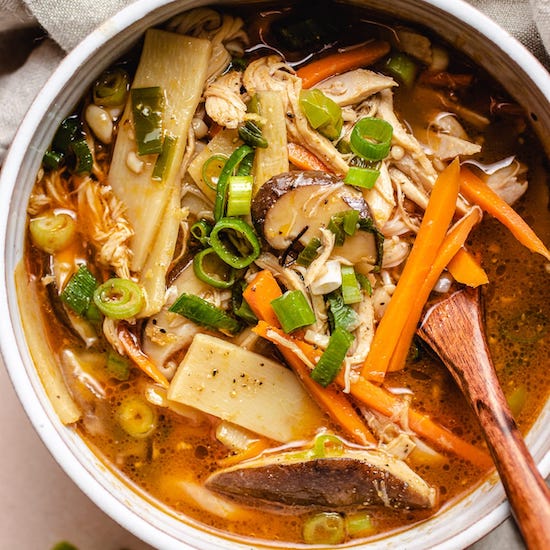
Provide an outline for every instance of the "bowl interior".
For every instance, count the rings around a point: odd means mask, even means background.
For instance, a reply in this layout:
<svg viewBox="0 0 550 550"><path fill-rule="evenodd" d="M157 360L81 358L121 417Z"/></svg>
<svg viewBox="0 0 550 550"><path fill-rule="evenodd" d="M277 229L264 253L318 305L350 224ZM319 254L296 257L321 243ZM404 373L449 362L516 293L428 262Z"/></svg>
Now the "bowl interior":
<svg viewBox="0 0 550 550"><path fill-rule="evenodd" d="M65 59L34 102L15 139L2 171L0 185L4 199L0 204L0 303L3 326L0 337L2 355L20 399L35 428L61 466L93 501L123 526L153 546L165 548L246 549L252 546L244 541L239 543L204 531L190 521L149 502L145 496L105 467L72 429L65 428L59 421L44 391L27 349L16 298L13 273L23 254L26 205L42 155L52 138L57 125L68 113L97 75L138 39L145 29L181 11L208 3L198 0L186 1L140 0L100 27ZM509 93L531 113L532 122L546 150L550 154L550 106L546 98L550 96L550 76L522 46L480 13L461 1L450 3L443 0L394 0L389 7L385 0L366 0L353 2L430 27L467 54L505 84ZM394 547L418 549L441 545L463 549L497 525L508 513L502 488L494 475L473 493L455 505L445 507L434 518L412 529L395 534L391 541L383 539L371 543L370 548ZM550 403L526 438L544 476L550 472Z"/></svg>

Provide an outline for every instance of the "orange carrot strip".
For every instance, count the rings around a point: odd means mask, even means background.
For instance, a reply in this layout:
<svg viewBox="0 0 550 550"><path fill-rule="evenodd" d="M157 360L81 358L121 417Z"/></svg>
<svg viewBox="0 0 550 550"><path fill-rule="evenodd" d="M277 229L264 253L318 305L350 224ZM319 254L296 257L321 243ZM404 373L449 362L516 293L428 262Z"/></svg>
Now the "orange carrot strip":
<svg viewBox="0 0 550 550"><path fill-rule="evenodd" d="M408 424L412 431L429 441L438 447L454 453L483 469L489 469L493 463L488 454L460 438L444 427L435 422L425 415L409 407L408 412ZM389 417L393 416L400 407L399 398L394 396L389 392L361 377L351 385L351 392L354 397L371 408Z"/></svg>
<svg viewBox="0 0 550 550"><path fill-rule="evenodd" d="M405 365L406 358L425 305L428 298L437 280L445 267L461 248L474 225L481 221L481 211L477 208L473 208L448 233L439 249L437 257L426 278L422 283L406 316L407 318L389 364L388 371L394 371L402 369Z"/></svg>
<svg viewBox="0 0 550 550"><path fill-rule="evenodd" d="M271 305L271 301L277 297L281 296L282 292L273 274L268 270L262 270L256 274L254 278L247 287L243 290L243 297L246 301L258 319L262 320L275 327L280 327L279 321Z"/></svg>
<svg viewBox="0 0 550 550"><path fill-rule="evenodd" d="M460 193L469 201L478 205L484 210L493 216L506 226L518 241L533 252L540 254L550 261L550 252L534 232L520 216L516 213L514 209L510 206L483 181L467 168L462 167L460 171Z"/></svg>
<svg viewBox="0 0 550 550"><path fill-rule="evenodd" d="M331 172L331 170L316 156L304 147L294 142L290 142L287 144L288 156L289 160L293 165L302 170L313 170Z"/></svg>
<svg viewBox="0 0 550 550"><path fill-rule="evenodd" d="M461 283L474 288L489 282L488 276L476 258L462 246L448 264L447 268L455 280Z"/></svg>
<svg viewBox="0 0 550 550"><path fill-rule="evenodd" d="M143 372L149 376L156 382L166 388L169 388L169 383L165 376L141 349L134 335L130 332L126 326L119 324L118 331L118 338L128 356Z"/></svg>
<svg viewBox="0 0 550 550"><path fill-rule="evenodd" d="M302 87L306 89L310 88L330 76L343 73L347 71L371 65L390 52L390 44L384 41L373 41L362 46L342 52L332 54L314 61L302 67L297 71L297 75L302 79Z"/></svg>
<svg viewBox="0 0 550 550"><path fill-rule="evenodd" d="M459 164L457 158L437 178L418 233L402 273L392 297L374 335L370 350L361 369L361 375L380 384L383 380L407 318L407 313L414 301L436 258L455 210L459 184Z"/></svg>
<svg viewBox="0 0 550 550"><path fill-rule="evenodd" d="M295 345L299 342L281 330L268 324L263 321L259 321L258 325L252 330L257 334L276 344L284 359L294 371L311 395L328 413L334 421L338 424L357 442L361 444L376 443L375 439L344 393L334 386L322 387L311 378L311 370L292 350L280 344L280 337ZM321 351L309 346L313 350L308 358L315 358L315 362L321 356ZM300 347L309 345L306 342L301 342Z"/></svg>
<svg viewBox="0 0 550 550"><path fill-rule="evenodd" d="M253 458L257 456L266 449L270 447L268 441L263 438L255 441L244 450L220 460L218 464L223 467L228 467L240 462Z"/></svg>

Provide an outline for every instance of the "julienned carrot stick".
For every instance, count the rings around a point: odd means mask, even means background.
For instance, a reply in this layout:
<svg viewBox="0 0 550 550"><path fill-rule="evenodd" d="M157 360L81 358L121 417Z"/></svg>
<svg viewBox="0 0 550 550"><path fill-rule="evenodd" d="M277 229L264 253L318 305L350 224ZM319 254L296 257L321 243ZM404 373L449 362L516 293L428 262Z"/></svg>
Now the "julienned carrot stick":
<svg viewBox="0 0 550 550"><path fill-rule="evenodd" d="M520 216L516 213L514 209L510 206L483 181L467 168L462 167L460 171L460 192L470 202L478 205L484 210L493 216L506 226L518 241L532 251L540 254L550 261L550 252L534 232Z"/></svg>
<svg viewBox="0 0 550 550"><path fill-rule="evenodd" d="M389 364L388 371L400 370L404 367L409 348L421 317L424 306L437 280L444 269L460 249L466 240L472 228L481 221L481 211L477 208L473 208L451 229L445 238L439 250L436 258L426 278L422 283L406 316L407 318Z"/></svg>
<svg viewBox="0 0 550 550"><path fill-rule="evenodd" d="M271 327L261 320L253 330L257 334L276 344L285 360L298 376L306 388L321 407L326 410L333 420L338 424L357 442L361 444L376 443L375 439L344 393L334 386L322 387L311 378L311 370L292 350L281 344L281 339L285 340L292 344L292 337L275 327ZM319 353L313 356L320 356L320 351L316 349Z"/></svg>
<svg viewBox="0 0 550 550"><path fill-rule="evenodd" d="M302 78L302 87L305 89L310 88L330 76L343 73L347 71L371 65L389 53L390 49L389 43L382 41L373 41L362 46L342 52L329 55L314 61L302 67L297 71L297 75Z"/></svg>
<svg viewBox="0 0 550 550"><path fill-rule="evenodd" d="M268 270L262 270L256 274L254 278L243 292L243 297L246 301L258 319L262 320L275 327L280 328L280 323L271 305L271 301L277 297L281 296L282 292L273 274Z"/></svg>
<svg viewBox="0 0 550 550"><path fill-rule="evenodd" d="M411 430L432 443L465 459L483 469L489 469L492 465L492 460L488 454L460 438L444 427L433 421L429 417L409 407L408 412L408 423ZM391 417L397 414L400 406L399 399L380 387L361 377L351 385L351 392L354 397L371 408L387 416Z"/></svg>
<svg viewBox="0 0 550 550"><path fill-rule="evenodd" d="M169 388L169 383L164 375L141 349L139 346L135 337L124 325L120 324L117 332L119 340L128 356L143 372L149 376L156 382L166 388Z"/></svg>
<svg viewBox="0 0 550 550"><path fill-rule="evenodd" d="M463 247L458 250L458 251L446 267L455 280L461 283L474 288L489 282L487 274L475 257Z"/></svg>
<svg viewBox="0 0 550 550"><path fill-rule="evenodd" d="M408 312L415 299L435 260L455 211L456 201L458 197L459 181L459 164L457 158L439 175L433 188L421 225L402 273L391 299L374 335L370 350L361 370L361 374L364 378L381 383L383 380L407 319Z"/></svg>
<svg viewBox="0 0 550 550"><path fill-rule="evenodd" d="M489 468L492 463L488 455L474 446L466 442L426 416L409 407L408 412L408 423L411 429L420 436L436 446L468 460L481 468ZM400 398L362 378L351 383L351 393L360 402L390 418L396 416L402 406ZM285 338L299 349L311 363L316 363L321 353L319 349L303 341L292 337L264 323L260 322L253 330L258 334L273 342L281 338ZM280 351L286 350L285 358L290 365L293 360L301 364L309 380L319 387L309 376L310 370L297 356L291 349L280 347ZM341 388L345 386L344 374L340 372L335 381ZM324 396L331 396L325 391L333 386L321 388ZM273 331L278 337L272 336Z"/></svg>
<svg viewBox="0 0 550 550"><path fill-rule="evenodd" d="M294 142L289 142L287 145L288 155L289 161L298 168L304 170L316 170L320 171L331 172L331 170L316 156L304 147Z"/></svg>

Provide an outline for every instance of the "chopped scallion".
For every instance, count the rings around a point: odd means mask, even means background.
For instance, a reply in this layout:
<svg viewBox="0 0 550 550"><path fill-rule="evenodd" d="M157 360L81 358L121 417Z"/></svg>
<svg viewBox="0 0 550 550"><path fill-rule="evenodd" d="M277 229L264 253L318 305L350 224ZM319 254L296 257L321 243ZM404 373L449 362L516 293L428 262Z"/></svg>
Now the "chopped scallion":
<svg viewBox="0 0 550 550"><path fill-rule="evenodd" d="M350 145L353 151L358 155L368 160L375 161L382 160L389 154L393 132L392 126L386 121L382 119L371 117L364 117L355 124L350 135Z"/></svg>
<svg viewBox="0 0 550 550"><path fill-rule="evenodd" d="M253 176L240 176L236 175L229 177L227 211L227 216L245 216L249 214L251 205L253 186Z"/></svg>
<svg viewBox="0 0 550 550"><path fill-rule="evenodd" d="M129 85L129 77L127 72L120 68L114 68L103 72L93 86L93 100L96 105L107 107L114 107L123 105L125 103Z"/></svg>
<svg viewBox="0 0 550 550"><path fill-rule="evenodd" d="M315 315L311 307L303 293L299 290L288 291L271 301L271 305L283 329L287 334L297 329L311 324L315 322Z"/></svg>
<svg viewBox="0 0 550 550"><path fill-rule="evenodd" d="M336 103L317 88L303 90L300 93L299 104L307 119L312 128L316 129L320 134L331 140L335 140L339 138L343 125L343 121L341 109Z"/></svg>
<svg viewBox="0 0 550 550"><path fill-rule="evenodd" d="M326 297L328 308L328 318L331 331L333 331L337 328L341 328L347 331L351 331L358 327L359 319L357 314L350 305L345 304L340 290L336 290L327 295Z"/></svg>
<svg viewBox="0 0 550 550"><path fill-rule="evenodd" d="M164 94L162 88L156 87L132 88L131 93L132 109L138 154L140 155L157 154L161 153L162 149L163 136Z"/></svg>
<svg viewBox="0 0 550 550"><path fill-rule="evenodd" d="M221 260L212 247L209 247L196 254L193 259L193 266L194 272L198 279L216 288L224 289L229 288L234 284L235 278L234 270Z"/></svg>
<svg viewBox="0 0 550 550"><path fill-rule="evenodd" d="M130 361L128 358L121 355L114 350L111 349L107 354L106 363L106 369L109 374L114 378L121 381L124 381L128 379L130 374Z"/></svg>
<svg viewBox="0 0 550 550"><path fill-rule="evenodd" d="M156 160L152 175L152 179L156 181L162 181L173 160L177 142L177 138L171 134L167 134L163 140L162 149Z"/></svg>
<svg viewBox="0 0 550 550"><path fill-rule="evenodd" d="M65 304L72 310L80 316L84 316L87 312L93 299L94 292L98 284L96 279L84 263L79 268L77 272L72 276L62 292L60 297Z"/></svg>
<svg viewBox="0 0 550 550"><path fill-rule="evenodd" d="M390 74L408 87L412 86L417 75L418 67L415 61L408 55L402 52L394 52L387 60L385 64L385 68Z"/></svg>
<svg viewBox="0 0 550 550"><path fill-rule="evenodd" d="M353 266L341 265L342 281L342 296L345 304L350 304L357 303L362 301L362 296L360 286L357 280Z"/></svg>
<svg viewBox="0 0 550 550"><path fill-rule="evenodd" d="M311 377L317 382L324 387L328 386L334 379L340 370L348 350L355 339L352 334L341 328L336 328L331 334L328 345L315 366L311 373Z"/></svg>
<svg viewBox="0 0 550 550"><path fill-rule="evenodd" d="M317 258L318 254L318 250L321 245L321 240L317 237L312 237L303 250L299 254L296 260L297 264L305 267L309 267L313 260Z"/></svg>
<svg viewBox="0 0 550 550"><path fill-rule="evenodd" d="M380 174L380 171L372 168L364 168L356 166L351 166L344 179L344 183L357 187L368 189L372 189L374 186Z"/></svg>
<svg viewBox="0 0 550 550"><path fill-rule="evenodd" d="M127 319L135 316L140 312L144 304L144 295L139 285L132 280L121 278L111 278L97 288L94 292L93 299L95 304L102 313L106 316L113 319Z"/></svg>
<svg viewBox="0 0 550 550"><path fill-rule="evenodd" d="M243 220L238 218L224 217L216 223L210 234L210 245L222 260L235 269L241 269L246 267L252 263L260 254L260 243L252 227Z"/></svg>
<svg viewBox="0 0 550 550"><path fill-rule="evenodd" d="M201 246L208 247L209 245L209 236L212 230L212 225L205 220L199 220L191 226L190 231L191 235L200 242Z"/></svg>
<svg viewBox="0 0 550 550"><path fill-rule="evenodd" d="M249 146L253 147L268 148L268 143L264 136L263 136L261 128L253 121L249 120L243 125L238 127L238 134L241 139Z"/></svg>
<svg viewBox="0 0 550 550"><path fill-rule="evenodd" d="M216 191L219 178L224 166L228 159L228 157L222 154L215 154L208 158L204 163L202 169L202 178L205 184L212 190Z"/></svg>
<svg viewBox="0 0 550 550"><path fill-rule="evenodd" d="M303 528L303 537L306 544L320 545L324 547L328 545L332 546L341 544L345 538L345 526L343 517L338 512L319 512L305 520Z"/></svg>

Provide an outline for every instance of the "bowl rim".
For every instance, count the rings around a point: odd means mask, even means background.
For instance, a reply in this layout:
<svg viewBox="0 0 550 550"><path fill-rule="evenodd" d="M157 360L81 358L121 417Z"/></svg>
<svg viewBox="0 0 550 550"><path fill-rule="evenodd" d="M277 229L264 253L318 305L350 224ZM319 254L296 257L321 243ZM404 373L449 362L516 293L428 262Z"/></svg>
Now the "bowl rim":
<svg viewBox="0 0 550 550"><path fill-rule="evenodd" d="M18 307L7 290L13 288L13 275L6 261L8 250L8 223L20 165L24 162L25 153L41 123L47 116L49 107L55 102L59 89L67 84L77 69L99 50L124 30L136 25L147 16L159 19L146 25L151 26L185 9L189 9L198 4L197 0L137 0L102 24L66 55L35 98L20 125L0 171L0 188L4 197L9 196L9 200L0 201L0 308L4 317L14 320L11 312ZM90 499L123 527L147 543L162 548L193 548L147 522L97 482L90 471L79 462L57 430L51 417L49 423L44 420L50 415L37 400L34 387L26 370L20 368L23 360L17 347L13 345L17 338L12 323L0 332L0 354L19 399L34 428L52 455L66 473ZM528 70L532 81L546 96L550 98L550 75L541 63L520 42L487 16L463 0L421 0L425 4L444 10L483 34L509 57ZM503 501L460 534L444 543L447 548L462 548L476 541L504 520L510 513L509 507L503 496ZM550 451L537 463L544 476L550 472ZM134 30L134 35L138 37L142 30Z"/></svg>

